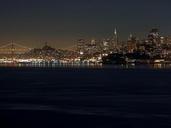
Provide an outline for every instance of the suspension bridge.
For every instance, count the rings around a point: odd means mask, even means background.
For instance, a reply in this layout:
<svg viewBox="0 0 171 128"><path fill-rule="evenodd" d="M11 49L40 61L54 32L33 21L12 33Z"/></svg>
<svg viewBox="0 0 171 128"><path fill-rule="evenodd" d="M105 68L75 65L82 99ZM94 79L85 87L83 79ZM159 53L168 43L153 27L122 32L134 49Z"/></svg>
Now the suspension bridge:
<svg viewBox="0 0 171 128"><path fill-rule="evenodd" d="M12 42L4 45L2 45L0 47L0 54L23 54L31 50L32 48L27 47L23 45Z"/></svg>
<svg viewBox="0 0 171 128"><path fill-rule="evenodd" d="M5 55L3 54L7 55L16 54L14 55L19 54L23 54L33 49L33 48L28 47L17 43L12 42L10 43L6 43L5 45L1 45L0 48L0 55ZM77 49L77 45L73 45L68 47L67 47L62 50L76 51L75 50Z"/></svg>

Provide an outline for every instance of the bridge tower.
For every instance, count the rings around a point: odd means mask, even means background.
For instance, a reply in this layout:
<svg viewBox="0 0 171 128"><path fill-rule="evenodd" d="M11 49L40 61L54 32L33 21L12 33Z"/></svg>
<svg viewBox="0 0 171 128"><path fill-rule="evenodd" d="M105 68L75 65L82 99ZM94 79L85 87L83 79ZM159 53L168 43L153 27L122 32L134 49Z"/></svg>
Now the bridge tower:
<svg viewBox="0 0 171 128"><path fill-rule="evenodd" d="M12 40L11 45L11 56L12 60L14 60L15 50L14 44Z"/></svg>

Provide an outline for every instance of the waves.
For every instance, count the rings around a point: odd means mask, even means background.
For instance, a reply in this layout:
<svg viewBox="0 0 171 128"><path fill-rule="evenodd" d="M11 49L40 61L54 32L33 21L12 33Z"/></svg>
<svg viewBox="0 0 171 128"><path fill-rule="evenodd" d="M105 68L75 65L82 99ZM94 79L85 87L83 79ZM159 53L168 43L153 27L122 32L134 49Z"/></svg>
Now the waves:
<svg viewBox="0 0 171 128"><path fill-rule="evenodd" d="M128 126L139 126L138 123L145 123L142 126L169 127L171 126L170 120L171 118L171 89L170 70L162 70L140 69L129 70L121 69L111 69L107 68L101 69L46 69L42 70L35 68L20 68L22 69L14 68L8 68L4 69L0 68L0 83L1 81L0 90L0 117L7 118L7 122L10 122L11 116L17 119L15 121L23 120L27 121L30 120L35 123L37 116L40 120L44 120L48 121L53 120L55 125L55 119L65 122L61 118L71 123L76 122L80 117L80 123L91 122L95 128L95 126L104 127L111 126L123 126L122 122ZM88 124L84 126L92 126ZM63 126L63 123L59 126Z"/></svg>

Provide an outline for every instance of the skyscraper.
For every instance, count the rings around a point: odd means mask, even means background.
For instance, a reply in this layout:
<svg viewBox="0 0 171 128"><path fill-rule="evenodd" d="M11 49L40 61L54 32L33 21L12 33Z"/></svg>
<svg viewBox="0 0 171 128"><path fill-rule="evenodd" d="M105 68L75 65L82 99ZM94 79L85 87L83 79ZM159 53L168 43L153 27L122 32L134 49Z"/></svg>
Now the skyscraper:
<svg viewBox="0 0 171 128"><path fill-rule="evenodd" d="M117 50L118 42L118 35L116 27L115 29L111 39L110 48L111 51L116 51Z"/></svg>

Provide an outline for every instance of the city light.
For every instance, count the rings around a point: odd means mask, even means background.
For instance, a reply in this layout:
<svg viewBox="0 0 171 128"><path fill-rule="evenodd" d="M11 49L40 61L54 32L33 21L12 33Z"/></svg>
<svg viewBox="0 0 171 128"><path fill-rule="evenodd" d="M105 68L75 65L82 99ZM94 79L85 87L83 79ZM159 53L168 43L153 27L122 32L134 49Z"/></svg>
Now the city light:
<svg viewBox="0 0 171 128"><path fill-rule="evenodd" d="M117 63L121 64L125 64L132 63L130 64L141 63L171 63L171 37L165 37L160 35L158 29L152 29L149 33L147 37L142 40L140 40L136 37L131 34L130 35L127 41L119 41L118 39L117 30L115 29L113 35L109 38L105 40L99 40L93 39L89 41L85 41L84 39L79 39L76 45L75 50L67 50L57 49L53 48L46 43L42 48L30 48L18 44L13 42L0 47L0 63L39 63L47 63L58 64L62 63L66 64L66 63L70 64L77 63L75 64L82 63L87 63L98 64L96 63L110 64Z"/></svg>

